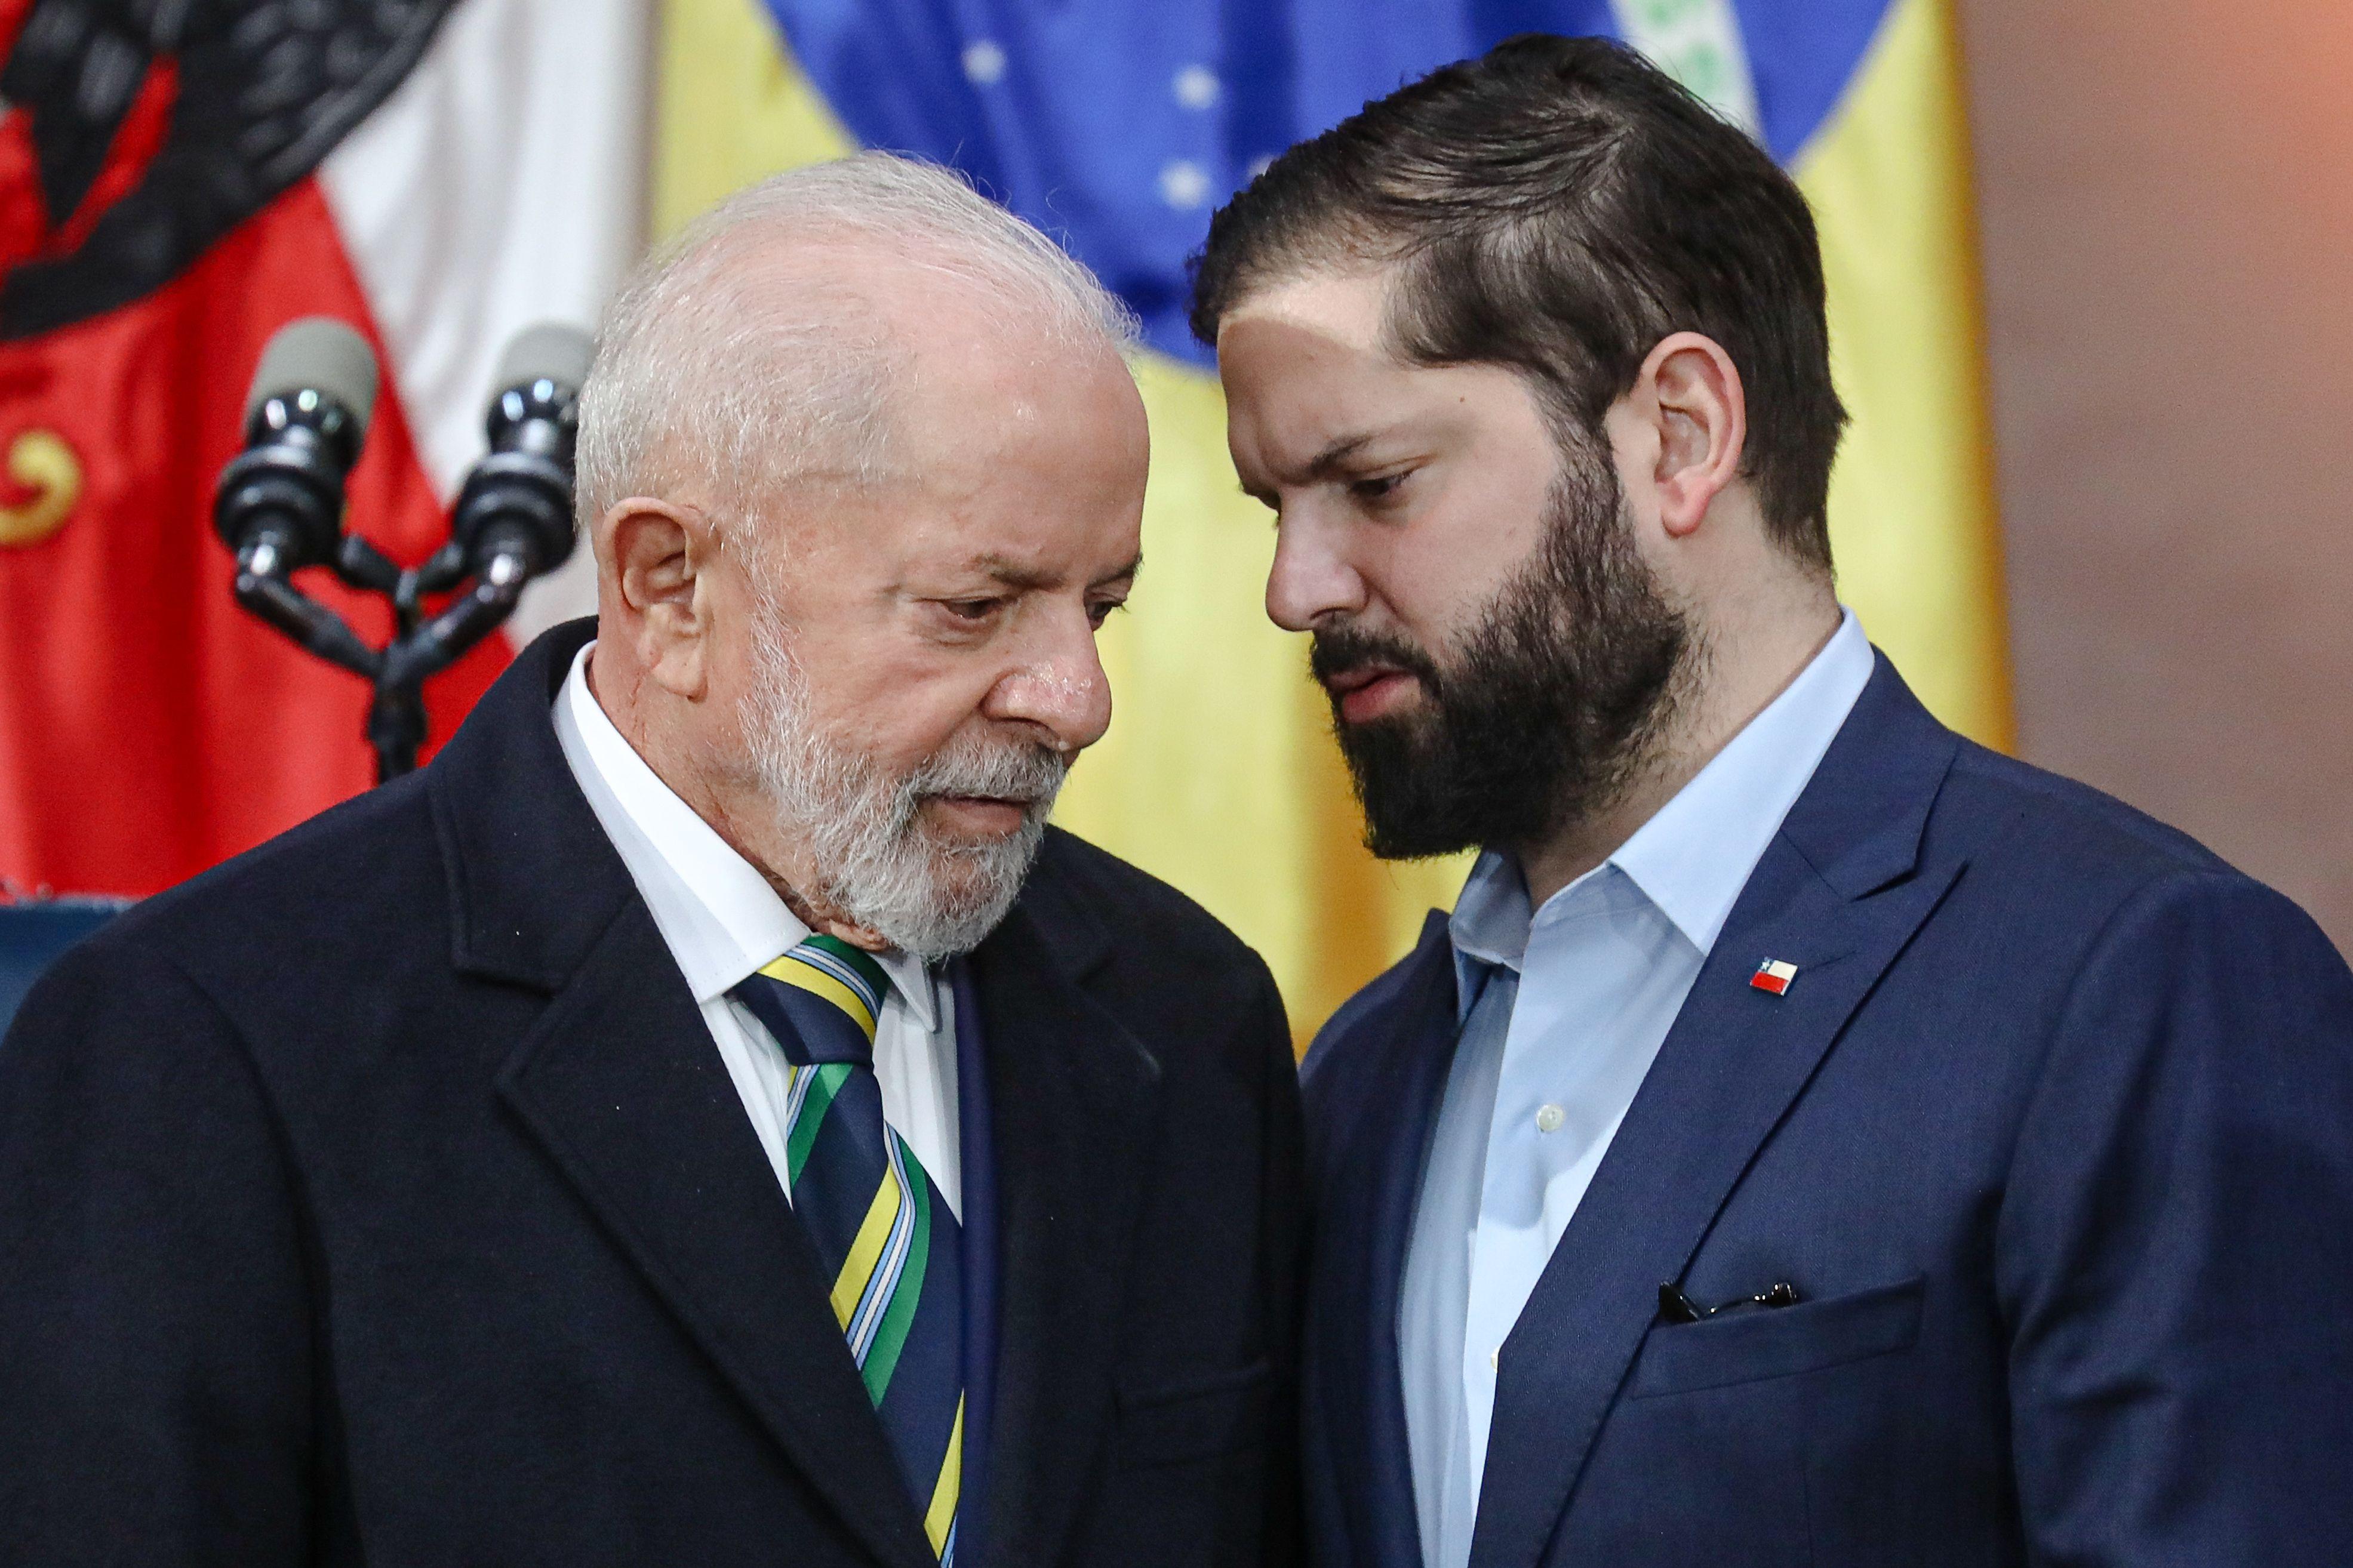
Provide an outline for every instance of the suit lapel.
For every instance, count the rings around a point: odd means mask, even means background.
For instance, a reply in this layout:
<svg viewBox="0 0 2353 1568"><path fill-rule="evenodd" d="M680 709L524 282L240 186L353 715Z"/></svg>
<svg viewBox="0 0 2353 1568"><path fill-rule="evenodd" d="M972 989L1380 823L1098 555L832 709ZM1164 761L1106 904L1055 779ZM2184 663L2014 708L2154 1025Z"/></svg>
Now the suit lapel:
<svg viewBox="0 0 2353 1568"><path fill-rule="evenodd" d="M1015 1565L1057 1561L1082 1498L1094 1483L1113 1416L1120 1310L1155 1129L1159 1064L1077 981L1102 957L1100 940L1085 931L1064 931L1028 899L973 956L972 971L987 1055L997 1206L999 1315L987 1542L991 1562Z"/></svg>
<svg viewBox="0 0 2353 1568"><path fill-rule="evenodd" d="M846 1524L882 1563L916 1568L934 1563L918 1516L828 1304L828 1289L702 1020L643 905L631 901L511 1060L499 1089L621 1250L638 1268L682 1326Z"/></svg>
<svg viewBox="0 0 2353 1568"><path fill-rule="evenodd" d="M533 643L493 688L426 773L449 882L454 966L465 973L550 994L550 1002L501 1072L497 1091L704 1355L857 1539L890 1568L936 1568L916 1511L828 1305L828 1291L700 1013L629 877L573 778L550 721L550 706L593 622L560 626Z"/></svg>
<svg viewBox="0 0 2353 1568"><path fill-rule="evenodd" d="M1356 1090L1365 1109L1345 1134L1328 1181L1309 1317L1312 1357L1324 1427L1345 1498L1354 1557L1369 1568L1419 1568L1420 1550L1400 1372L1397 1307L1430 1135L1445 1088L1457 1027L1452 954L1442 916L1431 916L1376 1050L1342 1069L1368 1079Z"/></svg>
<svg viewBox="0 0 2353 1568"><path fill-rule="evenodd" d="M1627 1370L1656 1315L1659 1284L1678 1279L1740 1177L1805 1087L1855 1009L1950 888L1961 865L1919 863L1926 816L1957 743L1920 709L1884 661L1747 885L1500 1356L1498 1388L1471 1558L1474 1568L1528 1568L1541 1560ZM1777 996L1748 984L1759 963L1770 957L1799 966L1787 994Z"/></svg>

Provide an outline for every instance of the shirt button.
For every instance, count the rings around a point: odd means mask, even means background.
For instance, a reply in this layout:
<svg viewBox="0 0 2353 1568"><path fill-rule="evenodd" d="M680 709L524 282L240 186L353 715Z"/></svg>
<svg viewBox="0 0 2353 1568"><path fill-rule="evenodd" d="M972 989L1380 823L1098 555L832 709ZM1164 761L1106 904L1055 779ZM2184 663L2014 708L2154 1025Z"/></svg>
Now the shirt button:
<svg viewBox="0 0 2353 1568"><path fill-rule="evenodd" d="M1556 1131L1562 1124L1565 1119L1565 1111L1561 1106L1548 1103L1541 1107L1536 1114L1535 1121L1539 1131L1547 1134Z"/></svg>

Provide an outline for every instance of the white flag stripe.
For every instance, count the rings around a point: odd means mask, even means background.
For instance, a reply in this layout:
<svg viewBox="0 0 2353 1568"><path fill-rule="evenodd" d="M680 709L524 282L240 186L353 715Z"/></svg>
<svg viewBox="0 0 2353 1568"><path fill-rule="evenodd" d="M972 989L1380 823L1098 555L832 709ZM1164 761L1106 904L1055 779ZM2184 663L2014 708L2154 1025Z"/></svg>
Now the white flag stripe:
<svg viewBox="0 0 2353 1568"><path fill-rule="evenodd" d="M1624 40L1729 121L1756 137L1760 128L1754 82L1738 17L1731 0L1611 0L1611 9Z"/></svg>
<svg viewBox="0 0 2353 1568"><path fill-rule="evenodd" d="M500 353L517 331L546 320L593 328L608 297L643 246L652 9L638 0L461 0L405 83L327 158L320 176L344 245L370 302L426 473L447 499L482 450L481 422ZM584 548L560 573L531 588L509 629L518 645L557 620L594 609L594 569Z"/></svg>

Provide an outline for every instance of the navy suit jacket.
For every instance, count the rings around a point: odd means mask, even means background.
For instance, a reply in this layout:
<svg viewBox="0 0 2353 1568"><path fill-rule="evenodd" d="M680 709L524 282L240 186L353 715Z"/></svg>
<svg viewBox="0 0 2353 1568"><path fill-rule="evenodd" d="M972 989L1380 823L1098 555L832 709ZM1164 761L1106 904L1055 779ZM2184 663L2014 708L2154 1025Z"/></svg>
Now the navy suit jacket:
<svg viewBox="0 0 2353 1568"><path fill-rule="evenodd" d="M0 1046L0 1564L274 1565L790 1563L801 1568L934 1568L917 1512L828 1304L828 1290L660 932L564 763L549 709L588 622L534 643L434 763L110 923L41 980ZM958 976L967 1170L965 1239L981 1281L966 1326L995 1350L973 1373L966 1514L986 1534L959 1563L1250 1567L1295 1553L1293 1400L1301 1190L1295 1076L1280 1000L1256 955L1181 896L1075 838L1052 833L1019 904Z"/></svg>
<svg viewBox="0 0 2353 1568"><path fill-rule="evenodd" d="M1967 743L1932 720L1884 660L1757 868L1506 1344L1472 1544L1473 1568L1889 1568L2353 1563L2353 974L2304 913L2187 839L2100 795ZM1456 1036L1455 983L1443 921L1433 916L1417 950L1345 1008L1321 1035L1304 1070L1315 1221L1304 1383L1305 1477L1314 1557L1324 1568L1411 1568L1420 1561L1398 1361L1398 1287L1421 1166ZM1708 1307L1791 1283L1800 1304L1662 1322L1662 1283ZM1782 996L1748 984L1766 959L1799 966Z"/></svg>

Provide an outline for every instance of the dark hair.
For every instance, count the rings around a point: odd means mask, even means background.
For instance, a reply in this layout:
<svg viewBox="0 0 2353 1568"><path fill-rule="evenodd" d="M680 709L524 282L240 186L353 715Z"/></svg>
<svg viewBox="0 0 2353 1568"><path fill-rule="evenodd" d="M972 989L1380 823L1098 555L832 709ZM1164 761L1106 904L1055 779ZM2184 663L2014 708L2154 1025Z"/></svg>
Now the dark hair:
<svg viewBox="0 0 2353 1568"><path fill-rule="evenodd" d="M1830 375L1822 268L1815 228L1801 194L1760 146L1631 50L1608 40L1525 34L1408 85L1281 156L1216 215L1195 266L1191 328L1211 344L1220 319L1253 289L1318 266L1362 262L1398 266L1388 330L1409 363L1488 363L1517 367L1578 430L1598 434L1605 410L1630 387L1651 349L1674 331L1694 330L1722 344L1740 372L1748 401L1743 473L1756 484L1768 531L1802 562L1829 568L1825 507L1830 472L1845 416Z"/></svg>

